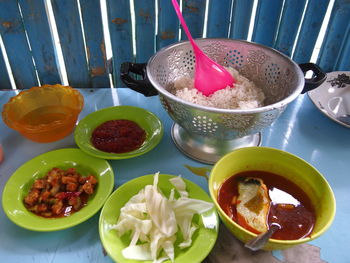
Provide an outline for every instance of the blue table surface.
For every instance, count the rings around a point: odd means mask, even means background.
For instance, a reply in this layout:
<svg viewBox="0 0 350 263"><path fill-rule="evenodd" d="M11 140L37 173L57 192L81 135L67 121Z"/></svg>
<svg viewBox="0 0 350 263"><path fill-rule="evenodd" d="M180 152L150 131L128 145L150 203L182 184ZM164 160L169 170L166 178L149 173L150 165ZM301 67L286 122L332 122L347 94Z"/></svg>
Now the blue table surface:
<svg viewBox="0 0 350 263"><path fill-rule="evenodd" d="M262 131L263 139L262 145L281 149L297 155L313 165L324 175L333 189L337 202L337 212L333 223L327 232L309 244L320 248L320 257L322 261L331 262L350 262L349 244L350 236L349 226L350 210L350 130L332 121L322 114L311 102L307 95L300 95L272 125ZM53 263L68 262L113 262L108 256L104 255L98 232L98 223L99 213L80 225L64 230L52 232L35 232L20 228L9 220L0 208L0 262L49 262ZM80 89L85 99L85 107L80 115L80 119L90 113L99 109L115 105L131 105L144 108L154 113L162 120L165 130L164 137L157 147L145 155L130 159L109 161L115 172L115 188L136 177L157 172L172 174L176 175L180 174L196 183L207 191L207 181L203 178L190 173L184 166L185 164L200 167L205 165L188 158L181 153L173 143L170 134L172 121L161 105L158 96L147 98L128 89L109 89ZM15 170L27 161L42 153L61 148L76 147L72 134L62 140L52 143L42 144L31 142L6 126L1 119L0 124L0 142L4 148L5 160L0 165L0 195L8 179ZM0 108L7 102L9 98L15 95L17 91L0 91Z"/></svg>

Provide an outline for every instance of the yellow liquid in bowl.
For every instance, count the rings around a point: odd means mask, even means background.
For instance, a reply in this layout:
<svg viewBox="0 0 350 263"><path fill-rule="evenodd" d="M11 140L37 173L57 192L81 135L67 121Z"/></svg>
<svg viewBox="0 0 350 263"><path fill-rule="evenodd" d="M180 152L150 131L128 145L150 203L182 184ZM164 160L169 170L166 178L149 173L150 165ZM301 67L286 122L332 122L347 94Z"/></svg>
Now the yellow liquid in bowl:
<svg viewBox="0 0 350 263"><path fill-rule="evenodd" d="M25 125L34 125L49 124L56 121L62 121L71 118L71 109L67 107L57 106L44 106L46 107L41 107L29 112L19 119L18 123Z"/></svg>
<svg viewBox="0 0 350 263"><path fill-rule="evenodd" d="M29 112L19 119L18 124L23 128L19 127L18 131L24 136L33 141L38 142L44 143L56 141L63 138L72 132L76 122L78 114L74 113L71 108L67 107L57 106L47 106L43 107L39 107L39 108ZM27 128L29 124L31 128Z"/></svg>

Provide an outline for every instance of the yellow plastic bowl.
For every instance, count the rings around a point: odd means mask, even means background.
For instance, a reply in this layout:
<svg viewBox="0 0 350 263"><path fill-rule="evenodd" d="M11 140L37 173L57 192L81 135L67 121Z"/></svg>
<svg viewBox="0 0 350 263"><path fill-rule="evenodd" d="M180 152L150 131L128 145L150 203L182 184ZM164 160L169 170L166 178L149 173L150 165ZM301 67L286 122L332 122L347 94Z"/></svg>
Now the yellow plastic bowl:
<svg viewBox="0 0 350 263"><path fill-rule="evenodd" d="M270 239L263 249L266 250L277 250L284 249L316 239L326 231L330 226L335 216L336 206L335 198L331 188L326 180L315 168L305 161L298 157L287 152L272 148L264 147L249 147L236 150L222 157L214 166L211 172L209 180L209 190L216 207L223 222L233 235L243 242L247 242L257 235L245 229L232 220L221 208L217 201L218 192L223 182L230 177L240 172L256 170L265 171L280 175L292 181L300 187L310 198L316 212L316 220L315 225L310 237L294 240L284 240Z"/></svg>
<svg viewBox="0 0 350 263"><path fill-rule="evenodd" d="M4 105L2 113L3 120L6 125L22 134L25 137L33 141L44 143L60 140L71 133L76 123L78 116L82 109L84 104L84 99L80 92L68 86L57 85L45 85L38 87L33 87L27 90L22 91L17 95L13 97Z"/></svg>

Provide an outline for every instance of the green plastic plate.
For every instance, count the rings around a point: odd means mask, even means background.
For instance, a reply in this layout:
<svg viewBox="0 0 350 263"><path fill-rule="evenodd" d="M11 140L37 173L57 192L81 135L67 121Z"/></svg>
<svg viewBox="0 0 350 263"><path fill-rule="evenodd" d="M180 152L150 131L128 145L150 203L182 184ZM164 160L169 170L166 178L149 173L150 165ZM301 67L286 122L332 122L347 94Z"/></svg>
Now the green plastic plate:
<svg viewBox="0 0 350 263"><path fill-rule="evenodd" d="M114 174L112 169L107 161L87 155L79 149L69 148L52 151L42 154L25 163L12 174L5 186L2 197L2 205L5 213L9 219L19 226L30 230L39 231L52 231L65 229L76 225L88 219L98 212L112 191L114 186ZM96 176L98 180L98 184L94 194L90 197L86 206L69 216L60 218L47 218L41 217L27 210L22 201L29 191L35 179L45 176L53 167L64 169L75 167L84 177L90 173Z"/></svg>
<svg viewBox="0 0 350 263"><path fill-rule="evenodd" d="M96 111L88 115L80 121L75 130L74 135L75 141L81 150L88 154L99 158L108 159L125 159L135 157L146 153L153 149L161 140L163 135L163 125L157 116L146 110L138 107L128 106L115 106ZM116 120L119 119L127 119L135 122L146 131L146 139L142 146L134 151L123 153L112 153L101 151L95 148L91 142L91 137L92 133L96 127L105 122L111 120Z"/></svg>

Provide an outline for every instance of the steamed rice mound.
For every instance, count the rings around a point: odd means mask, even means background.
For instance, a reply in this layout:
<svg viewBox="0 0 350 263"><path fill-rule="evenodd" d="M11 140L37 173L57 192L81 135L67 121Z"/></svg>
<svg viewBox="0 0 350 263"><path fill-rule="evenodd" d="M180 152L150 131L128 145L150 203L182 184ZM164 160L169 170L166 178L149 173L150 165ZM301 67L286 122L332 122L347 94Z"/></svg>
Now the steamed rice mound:
<svg viewBox="0 0 350 263"><path fill-rule="evenodd" d="M254 84L254 83L238 73L238 71L230 67L226 68L232 75L236 81L233 87L227 87L224 89L219 90L207 97L194 88L194 79L186 76L179 79L175 80L173 94L178 97L184 100L195 104L217 108L226 109L252 109L260 107L264 105L263 103L265 98L263 91Z"/></svg>

